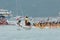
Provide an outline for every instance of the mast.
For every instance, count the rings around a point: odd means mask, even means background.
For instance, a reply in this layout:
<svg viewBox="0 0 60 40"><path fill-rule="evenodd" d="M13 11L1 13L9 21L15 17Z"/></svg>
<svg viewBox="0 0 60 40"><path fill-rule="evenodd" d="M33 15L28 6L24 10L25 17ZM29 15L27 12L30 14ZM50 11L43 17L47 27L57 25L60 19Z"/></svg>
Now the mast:
<svg viewBox="0 0 60 40"><path fill-rule="evenodd" d="M23 3L22 5L21 0L20 1L20 7L22 15L22 17L24 12L23 11ZM22 1L23 1L24 0L22 0Z"/></svg>
<svg viewBox="0 0 60 40"><path fill-rule="evenodd" d="M18 1L16 0L16 16L18 16Z"/></svg>
<svg viewBox="0 0 60 40"><path fill-rule="evenodd" d="M19 16L19 14L18 14L18 0L16 0L16 16ZM22 8L22 3L20 2L20 9L23 17L23 8ZM21 1L21 0L20 0Z"/></svg>

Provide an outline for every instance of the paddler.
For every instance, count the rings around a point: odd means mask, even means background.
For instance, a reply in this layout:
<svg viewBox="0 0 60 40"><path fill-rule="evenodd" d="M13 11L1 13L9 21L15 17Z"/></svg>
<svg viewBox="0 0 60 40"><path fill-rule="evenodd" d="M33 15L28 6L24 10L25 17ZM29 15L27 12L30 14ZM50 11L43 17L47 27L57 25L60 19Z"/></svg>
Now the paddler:
<svg viewBox="0 0 60 40"><path fill-rule="evenodd" d="M30 26L31 24L29 21L29 19L27 15L25 18L25 24L26 26Z"/></svg>
<svg viewBox="0 0 60 40"><path fill-rule="evenodd" d="M17 25L22 26L20 25L21 23L21 19L19 18L17 18L18 22L17 20Z"/></svg>

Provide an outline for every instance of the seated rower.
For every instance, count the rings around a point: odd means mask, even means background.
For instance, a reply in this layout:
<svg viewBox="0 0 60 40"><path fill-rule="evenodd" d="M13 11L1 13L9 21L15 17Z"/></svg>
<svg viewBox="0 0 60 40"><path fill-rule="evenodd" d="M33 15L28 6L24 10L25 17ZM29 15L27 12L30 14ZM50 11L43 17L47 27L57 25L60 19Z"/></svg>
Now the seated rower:
<svg viewBox="0 0 60 40"><path fill-rule="evenodd" d="M30 24L29 19L26 15L25 20L25 25L27 26L31 26L31 22Z"/></svg>
<svg viewBox="0 0 60 40"><path fill-rule="evenodd" d="M20 24L21 20L18 20L17 24L20 26L22 26Z"/></svg>
<svg viewBox="0 0 60 40"><path fill-rule="evenodd" d="M19 18L17 18L18 22L17 20L17 25L23 27L19 24L21 24L21 19Z"/></svg>

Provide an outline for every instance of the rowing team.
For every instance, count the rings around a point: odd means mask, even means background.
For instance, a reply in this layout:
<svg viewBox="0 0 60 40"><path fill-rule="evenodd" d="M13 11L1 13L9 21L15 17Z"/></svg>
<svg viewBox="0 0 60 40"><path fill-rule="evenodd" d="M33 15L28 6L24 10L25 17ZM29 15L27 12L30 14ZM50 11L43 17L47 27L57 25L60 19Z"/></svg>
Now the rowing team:
<svg viewBox="0 0 60 40"><path fill-rule="evenodd" d="M56 23L52 22L53 23L49 22L42 23L38 22L40 23L34 23L32 24L36 27L45 28L45 27L52 28L59 28L60 27L60 23Z"/></svg>
<svg viewBox="0 0 60 40"><path fill-rule="evenodd" d="M44 28L46 27L51 28L59 28L60 26L60 22L45 22L41 23L43 22L39 22L37 23L33 23L34 28L35 27ZM25 26L31 26L31 24L28 17L26 15L25 20ZM17 25L22 26L20 25L21 21L22 20L18 20Z"/></svg>

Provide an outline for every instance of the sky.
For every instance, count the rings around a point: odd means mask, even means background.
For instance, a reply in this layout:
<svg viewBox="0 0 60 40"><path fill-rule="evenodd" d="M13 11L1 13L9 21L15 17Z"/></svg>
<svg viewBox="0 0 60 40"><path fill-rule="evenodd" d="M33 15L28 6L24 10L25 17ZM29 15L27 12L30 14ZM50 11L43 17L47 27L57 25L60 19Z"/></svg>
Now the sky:
<svg viewBox="0 0 60 40"><path fill-rule="evenodd" d="M58 16L58 14L60 11L60 0L0 0L0 8L7 9L7 10L11 10L13 14L13 15L17 16L15 15L21 15L25 16L28 15L26 16L39 17L43 17L54 16Z"/></svg>

